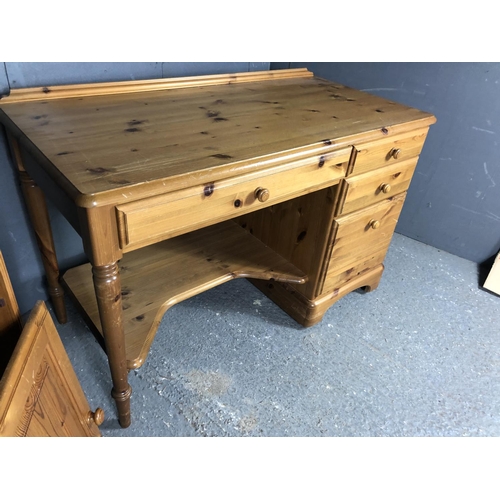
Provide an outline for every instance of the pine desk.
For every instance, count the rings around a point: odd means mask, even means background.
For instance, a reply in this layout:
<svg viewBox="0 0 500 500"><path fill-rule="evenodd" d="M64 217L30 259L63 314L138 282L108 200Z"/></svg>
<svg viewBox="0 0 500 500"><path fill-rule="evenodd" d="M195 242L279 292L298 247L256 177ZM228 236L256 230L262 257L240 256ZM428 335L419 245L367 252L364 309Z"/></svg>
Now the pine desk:
<svg viewBox="0 0 500 500"><path fill-rule="evenodd" d="M130 394L127 371L143 365L164 312L174 304L236 277L248 278L304 327L319 322L327 309L343 295L358 288L375 289L382 275L384 258L395 227L426 135L435 118L430 114L318 78L304 69L184 78L18 89L0 100L0 119L6 128L45 267L51 297L59 322L66 321L62 284L77 303L92 329L102 337L108 357L119 420L123 427L130 425ZM68 270L61 280L44 196L48 196L82 238L89 264Z"/></svg>

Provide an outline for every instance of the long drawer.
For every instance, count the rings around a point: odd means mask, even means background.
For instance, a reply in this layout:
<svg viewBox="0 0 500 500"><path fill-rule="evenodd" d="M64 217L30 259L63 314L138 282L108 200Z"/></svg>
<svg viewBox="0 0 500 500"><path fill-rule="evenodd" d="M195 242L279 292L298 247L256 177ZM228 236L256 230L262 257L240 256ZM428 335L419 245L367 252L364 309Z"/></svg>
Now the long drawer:
<svg viewBox="0 0 500 500"><path fill-rule="evenodd" d="M128 251L212 224L264 208L286 200L337 184L345 175L352 149L347 148L319 157L312 157L304 160L288 163L261 171L229 178L209 184L200 185L151 198L116 206L120 244L123 250Z"/></svg>
<svg viewBox="0 0 500 500"><path fill-rule="evenodd" d="M396 162L405 160L419 156L429 129L425 128L392 137L389 137L370 142L355 145L354 152L355 159L350 175L356 175L386 166Z"/></svg>
<svg viewBox="0 0 500 500"><path fill-rule="evenodd" d="M402 193L394 197L353 213L338 218L334 221L333 232L333 239L325 279L320 293L331 291L342 283L383 262L403 205L407 193Z"/></svg>

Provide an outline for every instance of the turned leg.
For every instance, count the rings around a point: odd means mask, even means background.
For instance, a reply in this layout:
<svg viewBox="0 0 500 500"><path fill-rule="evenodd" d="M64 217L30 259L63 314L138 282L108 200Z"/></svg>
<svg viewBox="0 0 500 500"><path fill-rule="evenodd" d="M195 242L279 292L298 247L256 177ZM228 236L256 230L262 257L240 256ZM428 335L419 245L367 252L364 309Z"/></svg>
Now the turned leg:
<svg viewBox="0 0 500 500"><path fill-rule="evenodd" d="M130 398L132 390L128 382L128 372L126 363L125 342L122 315L121 285L118 265L116 262L111 264L102 266L93 266L93 278L107 355L113 383L112 396L116 400L119 422L122 427L127 427L131 424L130 403Z"/></svg>
<svg viewBox="0 0 500 500"><path fill-rule="evenodd" d="M61 323L67 323L66 309L64 301L64 293L59 281L59 270L47 206L42 190L38 187L25 170L18 143L12 137L10 139L13 155L19 171L22 189L33 229L35 233L36 239L40 252L48 284L48 292L52 302L57 319Z"/></svg>
<svg viewBox="0 0 500 500"><path fill-rule="evenodd" d="M41 256L48 284L48 292L52 302L57 320L62 324L67 322L67 317L63 289L59 281L59 270L50 222L49 216L44 196L41 190L29 176L25 171L20 171L20 176L23 192Z"/></svg>

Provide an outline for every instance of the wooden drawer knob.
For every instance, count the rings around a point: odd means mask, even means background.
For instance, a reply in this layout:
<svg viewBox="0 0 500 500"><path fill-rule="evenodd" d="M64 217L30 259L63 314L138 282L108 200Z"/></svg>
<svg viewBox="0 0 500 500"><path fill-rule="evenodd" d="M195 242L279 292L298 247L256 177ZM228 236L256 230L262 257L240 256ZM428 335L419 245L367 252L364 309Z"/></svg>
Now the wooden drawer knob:
<svg viewBox="0 0 500 500"><path fill-rule="evenodd" d="M387 183L383 183L380 187L380 191L384 193L389 193L391 190L391 185Z"/></svg>
<svg viewBox="0 0 500 500"><path fill-rule="evenodd" d="M258 201L262 202L266 202L269 198L270 194L269 190L264 188L263 188L260 187L255 190L255 197Z"/></svg>
<svg viewBox="0 0 500 500"><path fill-rule="evenodd" d="M375 229L379 228L380 224L380 221L376 220L371 220L369 223L369 227L370 227L375 230Z"/></svg>
<svg viewBox="0 0 500 500"><path fill-rule="evenodd" d="M88 414L88 422L92 421L98 426L100 426L104 421L105 416L104 411L100 408L96 408L95 412L89 411Z"/></svg>
<svg viewBox="0 0 500 500"><path fill-rule="evenodd" d="M390 153L390 156L395 159L398 159L400 157L401 153L401 149L397 148L393 148Z"/></svg>

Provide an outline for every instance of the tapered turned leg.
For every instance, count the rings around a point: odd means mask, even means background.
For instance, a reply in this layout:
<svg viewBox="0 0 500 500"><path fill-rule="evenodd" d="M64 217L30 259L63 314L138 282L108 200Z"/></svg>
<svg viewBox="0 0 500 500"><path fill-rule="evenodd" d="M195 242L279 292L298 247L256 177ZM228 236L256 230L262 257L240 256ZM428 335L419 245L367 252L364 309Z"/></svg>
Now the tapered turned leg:
<svg viewBox="0 0 500 500"><path fill-rule="evenodd" d="M42 191L23 169L19 171L22 189L37 242L45 271L48 284L48 292L52 302L57 319L61 323L67 323L67 318L66 309L64 301L64 293L59 281L59 271L49 216L45 199Z"/></svg>
<svg viewBox="0 0 500 500"><path fill-rule="evenodd" d="M122 317L121 285L118 266L116 262L109 265L99 266L93 266L93 278L107 355L113 383L112 396L116 400L119 422L122 427L127 427L131 424L130 403L130 398L132 390L128 382L128 373L126 362L125 341Z"/></svg>
<svg viewBox="0 0 500 500"><path fill-rule="evenodd" d="M45 198L42 191L28 174L25 169L20 147L17 141L12 135L8 134L8 138L12 154L13 159L18 169L23 193L32 225L40 252L48 284L48 292L52 302L57 319L61 323L67 323L66 309L64 301L64 293L59 281L59 270L48 212Z"/></svg>

